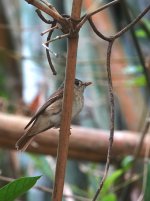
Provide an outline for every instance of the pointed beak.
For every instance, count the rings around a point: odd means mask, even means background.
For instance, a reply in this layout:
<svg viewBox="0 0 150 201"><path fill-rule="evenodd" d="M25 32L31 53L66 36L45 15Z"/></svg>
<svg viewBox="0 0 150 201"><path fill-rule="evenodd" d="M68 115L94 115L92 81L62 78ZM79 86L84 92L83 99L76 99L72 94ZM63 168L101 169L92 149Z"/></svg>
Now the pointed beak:
<svg viewBox="0 0 150 201"><path fill-rule="evenodd" d="M85 82L84 84L86 87L92 84L92 82Z"/></svg>

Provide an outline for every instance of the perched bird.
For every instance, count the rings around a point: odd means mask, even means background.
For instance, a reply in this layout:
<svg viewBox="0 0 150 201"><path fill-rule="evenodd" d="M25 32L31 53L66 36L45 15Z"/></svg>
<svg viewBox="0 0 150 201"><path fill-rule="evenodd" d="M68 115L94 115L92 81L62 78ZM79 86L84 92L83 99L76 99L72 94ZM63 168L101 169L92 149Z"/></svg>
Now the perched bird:
<svg viewBox="0 0 150 201"><path fill-rule="evenodd" d="M40 133L53 127L55 128L59 128L60 126L61 117L62 109L63 94L64 88L64 82L58 89L58 90L51 95L48 100L37 112L31 119L27 125L26 124L25 130L26 130L22 137L17 141L15 147L16 145L17 150L21 150L24 151L28 146L36 135ZM82 110L84 102L83 92L86 87L92 83L90 82L83 82L77 79L75 79L74 86L73 102L72 111L72 119Z"/></svg>

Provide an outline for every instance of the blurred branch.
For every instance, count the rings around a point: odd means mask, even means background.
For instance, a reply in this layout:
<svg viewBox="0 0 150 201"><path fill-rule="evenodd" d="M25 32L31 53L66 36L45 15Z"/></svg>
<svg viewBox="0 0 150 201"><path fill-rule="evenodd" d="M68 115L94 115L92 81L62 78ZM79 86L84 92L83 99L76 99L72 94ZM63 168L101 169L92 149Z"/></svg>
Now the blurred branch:
<svg viewBox="0 0 150 201"><path fill-rule="evenodd" d="M108 146L109 131L105 131L96 129L94 129L72 126L72 127L69 145L69 158L81 160L85 160L97 162L104 162L106 159L107 150ZM25 117L15 115L11 115L2 113L0 113L0 147L7 149L15 149L15 144L19 137L23 134L25 126L30 119ZM139 142L140 137L138 133L127 131L115 131L114 142L111 155L114 162L121 159L127 155L134 155L134 151ZM56 156L57 147L59 130L55 129L51 129L39 135L27 150L27 151L40 154L45 154L49 155ZM144 157L145 153L146 147L150 142L150 136L146 136L144 140L140 151L138 157Z"/></svg>
<svg viewBox="0 0 150 201"><path fill-rule="evenodd" d="M150 78L148 70L146 67L146 64L144 60L144 53L143 55L142 50L140 46L140 42L138 41L138 37L136 35L135 29L133 25L130 29L131 36L135 47L139 58L139 60L143 68L143 70L147 83L147 87L148 85L147 90L147 100L149 99L150 87ZM124 0L120 2L122 7L122 11L123 10L125 14L125 18L128 24L131 23L132 19L130 15L130 10L128 9L128 5L126 1L125 2ZM142 23L140 22L139 22L140 24Z"/></svg>

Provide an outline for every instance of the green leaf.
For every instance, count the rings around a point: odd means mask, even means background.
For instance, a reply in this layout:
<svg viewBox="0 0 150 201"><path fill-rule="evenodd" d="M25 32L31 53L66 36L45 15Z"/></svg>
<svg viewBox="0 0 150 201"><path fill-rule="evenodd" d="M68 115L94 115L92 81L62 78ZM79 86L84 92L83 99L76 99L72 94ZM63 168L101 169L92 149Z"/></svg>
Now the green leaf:
<svg viewBox="0 0 150 201"><path fill-rule="evenodd" d="M109 193L109 194L105 196L100 200L103 201L117 201L117 198L115 194L113 193Z"/></svg>
<svg viewBox="0 0 150 201"><path fill-rule="evenodd" d="M135 31L136 36L142 38L146 38L147 36L147 35L144 30L140 29Z"/></svg>
<svg viewBox="0 0 150 201"><path fill-rule="evenodd" d="M133 161L134 160L133 156L127 156L122 160L121 165L125 171L126 171L132 167Z"/></svg>
<svg viewBox="0 0 150 201"><path fill-rule="evenodd" d="M17 198L19 197L31 188L37 181L41 176L37 176L35 177L25 177L17 179L12 182L11 182L0 189L0 201L13 201Z"/></svg>
<svg viewBox="0 0 150 201"><path fill-rule="evenodd" d="M102 195L103 195L107 193L108 193L109 190L112 184L123 174L123 170L121 169L119 169L117 170L109 176L107 178L104 183L104 185L102 191Z"/></svg>
<svg viewBox="0 0 150 201"><path fill-rule="evenodd" d="M125 85L130 86L134 86L139 87L146 86L147 82L146 83L146 79L144 75L140 75L142 76L139 76L131 80L127 81L127 84Z"/></svg>

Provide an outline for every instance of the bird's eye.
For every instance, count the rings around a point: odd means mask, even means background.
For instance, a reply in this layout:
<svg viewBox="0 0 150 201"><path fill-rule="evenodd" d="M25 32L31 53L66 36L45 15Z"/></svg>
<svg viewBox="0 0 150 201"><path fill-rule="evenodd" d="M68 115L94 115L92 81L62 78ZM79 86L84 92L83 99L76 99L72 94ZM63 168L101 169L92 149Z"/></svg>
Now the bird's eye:
<svg viewBox="0 0 150 201"><path fill-rule="evenodd" d="M76 79L75 82L75 83L76 86L80 86L81 84L81 82L80 81Z"/></svg>

